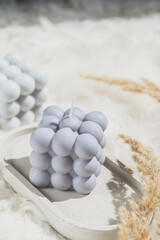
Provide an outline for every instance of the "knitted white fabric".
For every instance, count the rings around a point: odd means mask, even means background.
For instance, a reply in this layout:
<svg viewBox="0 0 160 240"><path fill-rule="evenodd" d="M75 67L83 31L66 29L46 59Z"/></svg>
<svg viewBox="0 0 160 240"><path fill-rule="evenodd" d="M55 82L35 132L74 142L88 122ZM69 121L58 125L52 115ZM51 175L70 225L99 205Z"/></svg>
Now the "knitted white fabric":
<svg viewBox="0 0 160 240"><path fill-rule="evenodd" d="M160 40L159 36L160 30L160 18L159 14L138 18L127 19L123 18L95 19L91 21L88 13L88 19L81 21L72 20L72 16L68 20L57 22L58 16L67 18L72 15L75 20L75 13L71 10L66 14L65 10L48 4L43 8L37 3L30 11L21 10L17 9L17 5L11 9L5 7L0 9L0 52L2 57L11 51L19 52L23 56L47 71L50 75L50 80L48 85L49 95L48 105L52 103L56 104L65 109L70 107L71 99L73 95L76 97L75 104L86 111L98 110L104 112L109 120L108 131L106 131L108 149L106 154L113 160L117 158L123 162L129 167L136 171L135 165L131 159L131 153L129 147L122 142L117 136L121 133L126 134L139 140L145 144L153 147L156 154L160 154L160 104L150 97L145 95L132 93L124 91L119 87L111 86L92 80L86 80L79 76L79 73L83 73L101 75L105 75L113 77L126 78L139 82L141 77L145 77L159 86L160 66ZM43 217L35 205L12 191L1 178L0 183L0 239L16 240L21 239L28 240L32 239L37 240L63 239L45 222ZM138 12L139 5L133 7ZM115 12L120 10L113 5ZM79 18L85 14L80 13ZM130 6L127 11L131 11Z"/></svg>

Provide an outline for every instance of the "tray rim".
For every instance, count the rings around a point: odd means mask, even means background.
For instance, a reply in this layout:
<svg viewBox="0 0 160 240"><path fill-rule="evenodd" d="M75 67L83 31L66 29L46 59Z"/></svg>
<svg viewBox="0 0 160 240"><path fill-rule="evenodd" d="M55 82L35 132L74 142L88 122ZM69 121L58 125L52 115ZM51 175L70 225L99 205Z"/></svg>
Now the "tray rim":
<svg viewBox="0 0 160 240"><path fill-rule="evenodd" d="M33 130L36 128L37 124L30 124L28 125L19 127L18 129L14 129L6 133L2 136L1 135L0 143L0 147L1 145L3 151L1 152L0 153L0 159L2 163L3 167L3 175L5 179L14 189L16 191L15 187L14 187L12 182L7 181L7 176L11 175L11 169L15 171L21 176L24 181L25 182L21 182L20 179L15 176L14 177L16 178L20 185L26 186L24 187L27 188L26 184L23 183L26 182L33 189L37 192L37 190L39 194L38 196L28 188L28 190L33 196L33 198L36 198L45 205L48 209L52 210L52 211L56 218L59 218L68 225L68 224L77 228L79 228L82 230L96 232L96 233L101 232L99 233L105 232L105 233L110 231L110 232L114 231L118 229L118 224L112 225L107 225L107 223L105 228L84 227L84 225L79 224L77 221L72 219L65 214L53 204L55 202L51 202L34 186L19 172L12 166L11 166L3 156L6 148L6 142L13 139L17 136L17 137L22 135L23 134L28 134ZM118 167L119 169L118 165L113 162L109 159L107 157L107 161L111 161L111 168ZM136 187L138 186L135 186L136 189L140 191L141 190ZM37 205L33 199L32 201ZM41 209L39 211L43 212ZM62 234L64 234L63 231Z"/></svg>

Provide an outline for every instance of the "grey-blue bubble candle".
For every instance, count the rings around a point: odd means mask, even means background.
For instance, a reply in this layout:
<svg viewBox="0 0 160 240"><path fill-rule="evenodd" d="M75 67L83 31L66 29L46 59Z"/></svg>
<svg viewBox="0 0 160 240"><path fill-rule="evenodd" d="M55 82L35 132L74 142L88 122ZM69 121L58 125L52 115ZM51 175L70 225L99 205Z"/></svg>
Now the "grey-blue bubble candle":
<svg viewBox="0 0 160 240"><path fill-rule="evenodd" d="M71 108L64 112L59 106L49 106L44 110L42 119L37 128L32 134L30 138L30 143L33 150L30 155L30 163L32 167L29 174L29 178L32 184L38 187L44 187L51 186L59 191L70 190L83 194L88 194L96 187L96 179L99 175L101 171L101 166L105 161L105 154L103 149L106 144L106 138L103 132L106 130L108 123L106 116L101 112L97 111L93 111L87 114L86 114L79 108L72 105Z"/></svg>

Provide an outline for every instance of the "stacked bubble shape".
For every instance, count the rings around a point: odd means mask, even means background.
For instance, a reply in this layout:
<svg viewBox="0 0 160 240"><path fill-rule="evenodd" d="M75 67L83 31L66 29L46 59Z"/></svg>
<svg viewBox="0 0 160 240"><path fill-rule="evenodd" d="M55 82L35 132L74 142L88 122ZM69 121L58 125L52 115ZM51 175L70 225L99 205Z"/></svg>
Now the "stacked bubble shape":
<svg viewBox="0 0 160 240"><path fill-rule="evenodd" d="M43 103L47 100L48 94L46 86L48 81L48 78L46 73L36 68L29 62L24 60L22 57L15 53L9 53L4 59L0 59L0 129L5 130L9 130L11 129L27 123L31 123L35 120L40 117L43 111Z"/></svg>
<svg viewBox="0 0 160 240"><path fill-rule="evenodd" d="M104 148L106 144L106 138L104 132L106 130L108 122L104 114L98 111L94 111L86 114L79 108L75 107L64 112L60 107L52 105L46 108L43 113L43 116L36 130L32 134L30 138L30 143L33 150L30 155L30 163L32 167L29 174L29 178L32 184L38 187L44 187L51 186L59 190L73 190L82 194L88 194L96 187L96 179L99 175L101 170L101 165L103 165L105 161L105 157Z"/></svg>

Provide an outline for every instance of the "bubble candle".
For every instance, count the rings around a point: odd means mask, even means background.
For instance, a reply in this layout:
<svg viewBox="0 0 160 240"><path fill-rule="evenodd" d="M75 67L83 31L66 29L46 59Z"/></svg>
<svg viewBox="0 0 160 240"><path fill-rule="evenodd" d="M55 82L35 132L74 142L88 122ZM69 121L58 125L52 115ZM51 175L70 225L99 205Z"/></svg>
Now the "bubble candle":
<svg viewBox="0 0 160 240"><path fill-rule="evenodd" d="M87 114L85 114L79 107L73 107L73 100L71 108L64 112L60 107L54 105L48 107L44 110L42 119L37 128L32 134L30 138L30 143L33 150L30 155L30 163L32 167L29 174L30 181L37 187L47 187L50 183L53 188L63 191L71 189L82 194L88 194L96 187L96 179L100 173L101 169L101 165L105 163L105 154L103 149L106 143L106 138L104 134L108 123L107 119L103 113L98 111L93 111Z"/></svg>
<svg viewBox="0 0 160 240"><path fill-rule="evenodd" d="M3 130L9 130L13 128L17 127L25 123L31 123L42 113L41 109L43 109L43 104L46 100L48 96L47 90L45 86L46 86L48 79L47 74L40 70L35 68L32 64L26 61L20 56L14 53L9 53L4 59L0 59L0 128Z"/></svg>

